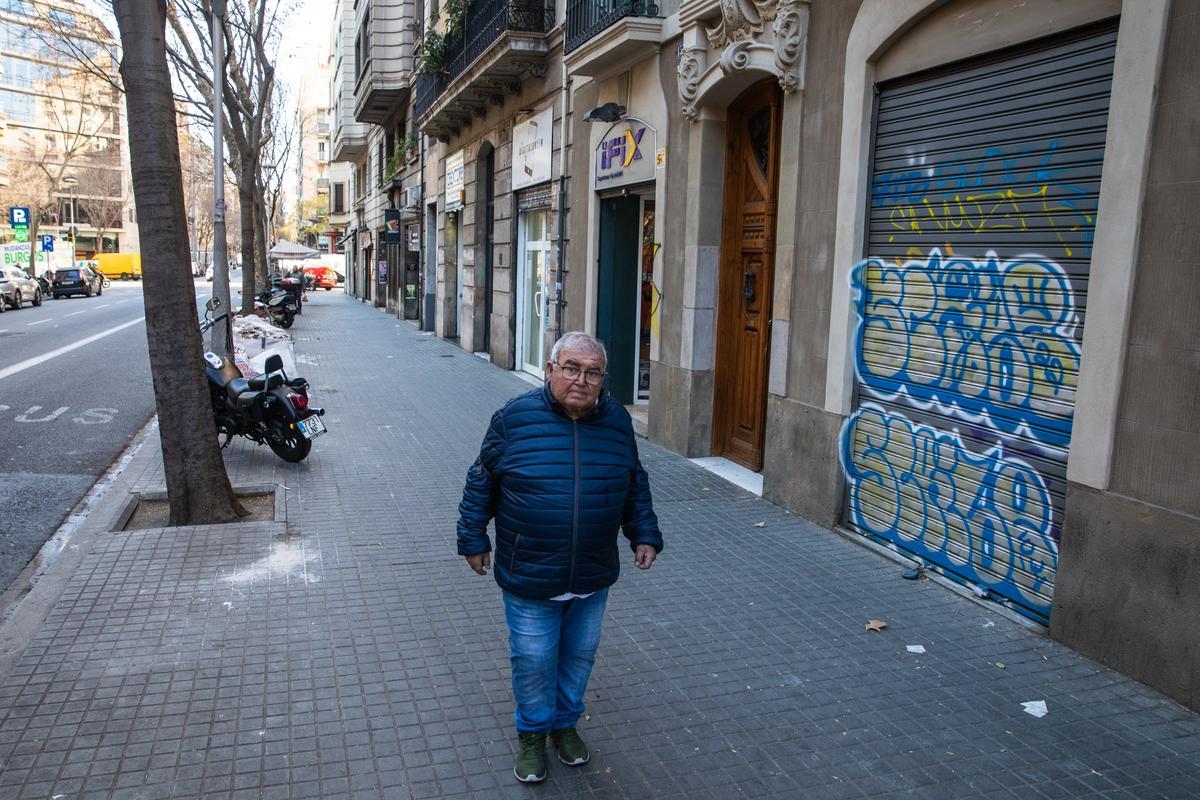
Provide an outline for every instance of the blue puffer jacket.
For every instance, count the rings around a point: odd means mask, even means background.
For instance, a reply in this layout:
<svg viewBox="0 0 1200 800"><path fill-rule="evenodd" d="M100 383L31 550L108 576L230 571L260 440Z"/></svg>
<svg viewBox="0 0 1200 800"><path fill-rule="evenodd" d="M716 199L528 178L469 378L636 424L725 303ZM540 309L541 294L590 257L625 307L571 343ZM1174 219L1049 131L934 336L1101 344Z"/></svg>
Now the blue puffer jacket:
<svg viewBox="0 0 1200 800"><path fill-rule="evenodd" d="M622 529L632 548L647 543L661 551L663 543L653 508L647 476L640 463L630 417L624 406L603 395L591 415L573 422L555 401L547 385L514 398L493 415L478 458L468 471L457 529L458 553L464 556L488 552L491 548L486 525L494 516L497 543L492 566L499 586L526 599L545 599L567 592L585 594L613 585L619 574L618 529Z"/></svg>

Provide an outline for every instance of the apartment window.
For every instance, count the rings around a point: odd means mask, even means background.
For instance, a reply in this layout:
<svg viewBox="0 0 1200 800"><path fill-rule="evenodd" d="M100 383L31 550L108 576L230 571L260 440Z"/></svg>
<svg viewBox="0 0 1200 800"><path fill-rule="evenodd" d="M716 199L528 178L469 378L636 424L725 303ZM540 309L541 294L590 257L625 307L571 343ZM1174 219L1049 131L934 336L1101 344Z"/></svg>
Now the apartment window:
<svg viewBox="0 0 1200 800"><path fill-rule="evenodd" d="M47 65L6 55L3 60L3 82L11 85L29 88L37 84L51 81L55 76L55 70Z"/></svg>
<svg viewBox="0 0 1200 800"><path fill-rule="evenodd" d="M56 9L50 9L47 14L51 21L61 28L74 28L76 24L75 18L72 14Z"/></svg>
<svg viewBox="0 0 1200 800"><path fill-rule="evenodd" d="M385 142L381 139L377 146L376 166L377 180L377 186L383 186L386 157L385 146Z"/></svg>
<svg viewBox="0 0 1200 800"><path fill-rule="evenodd" d="M3 110L4 115L9 121L26 122L35 122L35 101L33 96L14 91L0 90L0 106Z"/></svg>
<svg viewBox="0 0 1200 800"><path fill-rule="evenodd" d="M32 16L34 12L32 4L26 0L3 0L0 3L0 9L11 13L22 14Z"/></svg>
<svg viewBox="0 0 1200 800"><path fill-rule="evenodd" d="M326 142L320 141L318 144L318 160L323 161L327 161L326 154Z"/></svg>
<svg viewBox="0 0 1200 800"><path fill-rule="evenodd" d="M361 75L369 58L370 41L369 37L370 19L368 10L365 14L355 42L355 74L356 78Z"/></svg>
<svg viewBox="0 0 1200 800"><path fill-rule="evenodd" d="M345 185L339 182L334 184L333 191L333 209L332 213L340 214L345 212Z"/></svg>

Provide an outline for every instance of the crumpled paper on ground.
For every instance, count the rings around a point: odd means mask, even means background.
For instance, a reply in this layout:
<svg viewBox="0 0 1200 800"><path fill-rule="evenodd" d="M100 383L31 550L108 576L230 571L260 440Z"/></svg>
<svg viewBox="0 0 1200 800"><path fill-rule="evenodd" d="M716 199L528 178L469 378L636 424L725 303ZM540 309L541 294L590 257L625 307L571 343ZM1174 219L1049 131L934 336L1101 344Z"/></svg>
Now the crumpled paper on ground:
<svg viewBox="0 0 1200 800"><path fill-rule="evenodd" d="M256 316L240 316L232 320L234 361L245 378L263 374L267 357L278 353L283 362L283 369L289 378L297 375L293 341L288 332L264 319Z"/></svg>

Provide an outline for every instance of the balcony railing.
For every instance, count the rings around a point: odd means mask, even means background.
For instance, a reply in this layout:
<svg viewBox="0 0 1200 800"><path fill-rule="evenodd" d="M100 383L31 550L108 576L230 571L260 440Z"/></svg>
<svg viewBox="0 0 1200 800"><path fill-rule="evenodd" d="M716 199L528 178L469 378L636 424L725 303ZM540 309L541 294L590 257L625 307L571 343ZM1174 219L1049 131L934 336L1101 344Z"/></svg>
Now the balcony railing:
<svg viewBox="0 0 1200 800"><path fill-rule="evenodd" d="M418 118L424 115L453 81L471 66L505 32L548 33L554 25L553 3L542 0L477 0L471 7L464 20L462 35L450 44L447 50L445 66L441 71L418 74L415 86L415 113Z"/></svg>
<svg viewBox="0 0 1200 800"><path fill-rule="evenodd" d="M581 45L622 18L633 16L640 17L659 17L659 7L649 0L572 0L567 9L566 16L566 35L564 45L564 53L568 53Z"/></svg>

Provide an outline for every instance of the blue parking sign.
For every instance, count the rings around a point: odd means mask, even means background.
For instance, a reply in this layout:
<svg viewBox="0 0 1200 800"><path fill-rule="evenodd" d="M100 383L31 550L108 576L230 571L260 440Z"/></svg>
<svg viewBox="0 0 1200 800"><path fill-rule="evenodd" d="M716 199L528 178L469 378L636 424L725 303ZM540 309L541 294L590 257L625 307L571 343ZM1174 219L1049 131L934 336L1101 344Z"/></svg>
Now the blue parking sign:
<svg viewBox="0 0 1200 800"><path fill-rule="evenodd" d="M30 213L28 207L10 207L9 212L10 224L14 227L28 227L30 218Z"/></svg>
<svg viewBox="0 0 1200 800"><path fill-rule="evenodd" d="M54 248L54 235L40 235L41 251L44 252L53 252Z"/></svg>

